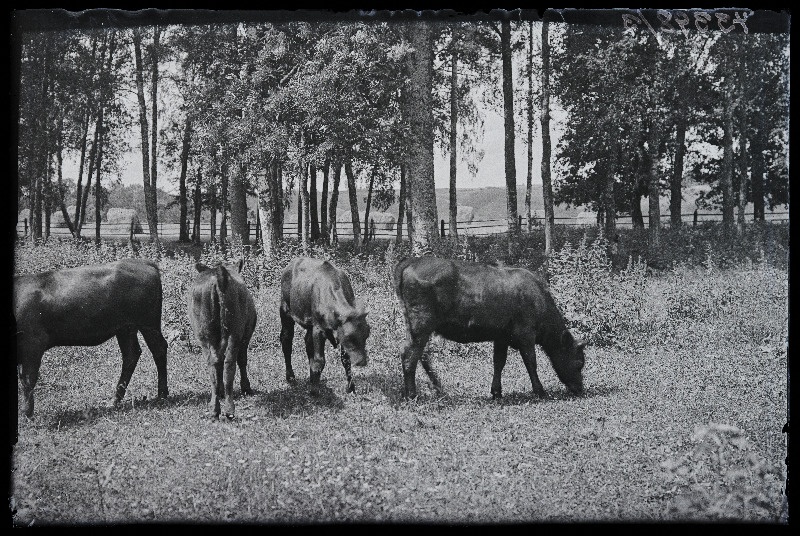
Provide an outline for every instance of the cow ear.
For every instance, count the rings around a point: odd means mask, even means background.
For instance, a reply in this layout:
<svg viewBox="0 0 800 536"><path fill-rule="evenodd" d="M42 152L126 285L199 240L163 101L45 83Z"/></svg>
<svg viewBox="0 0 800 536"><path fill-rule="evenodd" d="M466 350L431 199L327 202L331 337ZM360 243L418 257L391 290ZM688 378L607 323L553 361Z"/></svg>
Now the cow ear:
<svg viewBox="0 0 800 536"><path fill-rule="evenodd" d="M573 344L573 339L572 335L569 331L565 329L562 333L560 340L561 346L564 347L569 347Z"/></svg>
<svg viewBox="0 0 800 536"><path fill-rule="evenodd" d="M209 270L209 267L202 263L199 262L195 264L195 269L196 267L197 271L201 273L207 270Z"/></svg>
<svg viewBox="0 0 800 536"><path fill-rule="evenodd" d="M577 345L577 349L582 350L588 345L588 341L584 340L580 340L582 341L578 341Z"/></svg>

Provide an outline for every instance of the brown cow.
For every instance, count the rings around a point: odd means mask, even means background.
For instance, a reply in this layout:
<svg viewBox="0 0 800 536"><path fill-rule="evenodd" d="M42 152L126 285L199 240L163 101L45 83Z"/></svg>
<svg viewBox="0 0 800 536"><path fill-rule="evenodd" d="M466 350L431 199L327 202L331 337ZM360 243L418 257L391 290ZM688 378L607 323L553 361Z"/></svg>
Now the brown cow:
<svg viewBox="0 0 800 536"><path fill-rule="evenodd" d="M154 358L158 375L158 396L164 398L168 396L166 369L167 344L161 332L162 288L158 266L154 261L139 259L124 259L111 263L77 267L14 277L14 308L16 328L18 375L22 388L25 415L32 418L34 410L33 391L37 381L44 351L57 346L96 346L116 335L122 354L122 371L117 384L113 401L115 405L122 399L142 351L137 338L137 331L141 332Z"/></svg>
<svg viewBox="0 0 800 536"><path fill-rule="evenodd" d="M210 371L211 385L210 414L216 419L220 413L220 399L224 400L224 414L231 419L236 415L232 394L237 362L240 370L241 391L243 395L253 394L247 374L247 352L249 343L255 328L257 317L254 301L240 274L244 260L240 260L235 264L220 264L213 268L196 262L197 275L188 294L188 316L194 333L198 340Z"/></svg>
<svg viewBox="0 0 800 536"><path fill-rule="evenodd" d="M324 347L326 339L335 347L340 346L342 363L347 376L347 392L354 392L355 388L350 367L351 357L355 366L363 366L367 364L366 340L370 332L363 306L356 304L354 295L348 275L327 261L305 257L300 257L292 260L282 273L280 315L282 327L280 337L285 360L287 381L294 384L295 378L291 363L292 344L295 322L306 329L305 341L307 354L310 362L310 381L312 393L316 393L316 387L325 364Z"/></svg>
<svg viewBox="0 0 800 536"><path fill-rule="evenodd" d="M496 266L427 256L400 260L394 268L394 287L403 307L407 324L407 342L401 354L406 396L416 397L415 370L419 358L436 389L440 391L441 385L424 353L424 349L431 335L436 333L447 339L460 343L494 341L494 374L491 389L494 398L502 397L501 374L506 362L508 347L519 350L531 380L534 393L541 397L547 396L536 372L535 344L539 344L548 356L559 379L574 393L582 392L582 369L584 365L584 342L574 340L543 279L523 268Z"/></svg>

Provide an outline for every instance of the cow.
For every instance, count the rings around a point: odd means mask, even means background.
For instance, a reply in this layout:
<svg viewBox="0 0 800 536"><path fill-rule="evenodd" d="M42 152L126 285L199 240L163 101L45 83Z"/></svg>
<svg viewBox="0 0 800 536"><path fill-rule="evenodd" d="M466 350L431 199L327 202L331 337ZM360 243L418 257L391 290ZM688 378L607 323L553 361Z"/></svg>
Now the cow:
<svg viewBox="0 0 800 536"><path fill-rule="evenodd" d="M534 394L545 399L547 395L536 373L535 345L539 344L548 356L558 377L573 394L580 394L583 389L582 373L585 342L577 341L570 332L545 283L540 277L523 268L507 267L425 256L400 260L394 267L393 284L406 318L406 342L400 354L404 377L404 395L410 398L416 397L415 371L419 359L437 391L441 391L441 384L424 353L425 346L434 333L452 341L463 343L492 341L494 345L494 373L491 389L492 398L502 398L501 376L506 360L509 346L520 352L531 381Z"/></svg>
<svg viewBox="0 0 800 536"><path fill-rule="evenodd" d="M356 392L351 370L351 362L357 366L367 366L366 340L370 333L370 327L366 320L367 313L362 304L357 304L348 275L328 261L305 257L293 258L282 273L280 309L281 330L280 338L285 361L287 383L294 384L296 380L291 363L292 345L295 323L306 329L305 343L310 365L311 394L316 394L321 374L325 364L324 348L326 340L340 349L340 357L347 377L347 393Z"/></svg>
<svg viewBox="0 0 800 536"><path fill-rule="evenodd" d="M167 343L161 331L162 287L158 265L153 261L141 259L122 259L108 264L89 265L34 274L14 276L13 296L16 331L18 376L22 389L24 415L33 418L34 408L34 388L37 382L44 352L56 346L96 346L116 336L122 355L122 369L112 402L117 405L123 398L142 351L136 333L141 333L155 361L158 378L158 397L167 398Z"/></svg>
<svg viewBox="0 0 800 536"><path fill-rule="evenodd" d="M235 407L232 393L237 364L240 372L241 394L246 395L253 394L247 373L247 354L248 346L256 325L257 315L254 300L241 275L243 259L234 264L219 264L213 268L199 262L194 265L198 273L192 283L187 296L189 321L195 336L199 340L202 352L209 370L211 382L211 397L209 405L209 415L216 419L220 414L220 400L224 401L223 413L229 419L235 418Z"/></svg>

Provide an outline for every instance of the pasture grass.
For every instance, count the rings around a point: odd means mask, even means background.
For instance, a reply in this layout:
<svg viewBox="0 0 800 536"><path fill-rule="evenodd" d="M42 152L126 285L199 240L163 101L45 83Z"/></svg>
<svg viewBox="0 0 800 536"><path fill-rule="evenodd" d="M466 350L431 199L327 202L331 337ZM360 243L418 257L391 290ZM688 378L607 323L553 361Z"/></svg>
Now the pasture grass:
<svg viewBox="0 0 800 536"><path fill-rule="evenodd" d="M168 257L146 245L136 254L159 257L165 296L163 325L168 341L168 400L155 400L157 371L142 339L143 354L121 407L107 407L122 360L114 339L97 347L58 348L46 352L36 391L36 413L32 422L20 415L17 444L13 446L11 502L15 526L87 523L259 523L370 522L711 521L786 522L784 426L787 406L788 272L767 260L741 261L732 267L707 257L704 264L686 263L654 275L631 262L626 270L612 270L601 254L603 243L574 241L572 249L559 249L561 264L551 263L553 293L576 331L594 342L587 352L584 396L570 397L540 350L538 373L550 399L535 398L519 354L511 350L503 376L503 400L490 399L492 364L490 343L461 345L434 337L428 348L446 394L437 396L420 366L417 375L419 398L409 401L401 398L402 378L398 353L404 339L404 321L388 277L399 250L347 255L315 248L314 256L329 257L350 273L356 295L366 303L371 330L368 367L353 367L356 394L345 394L345 376L337 355L329 345L320 395L310 396L303 334L297 329L292 357L299 384L287 385L279 339L278 276L297 249L286 248L273 260L245 255L245 280L255 295L259 319L249 352L249 373L256 395L242 398L236 381L236 421L212 421L204 416L209 396L208 375L186 319L184 296L196 259L179 251ZM18 245L15 257L17 274L135 255L123 246L77 247L69 242L52 241L38 246ZM241 255L211 246L199 255L205 263ZM582 301L577 295L589 292L596 298ZM608 324L613 313L625 320Z"/></svg>

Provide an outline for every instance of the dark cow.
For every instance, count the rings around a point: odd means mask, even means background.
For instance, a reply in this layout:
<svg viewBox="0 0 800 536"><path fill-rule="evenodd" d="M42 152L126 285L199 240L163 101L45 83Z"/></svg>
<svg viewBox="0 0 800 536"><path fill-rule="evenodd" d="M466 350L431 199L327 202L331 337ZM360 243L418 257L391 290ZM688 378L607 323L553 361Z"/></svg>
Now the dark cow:
<svg viewBox="0 0 800 536"><path fill-rule="evenodd" d="M347 376L347 392L355 392L351 369L351 359L356 366L363 366L367 364L366 340L370 332L363 306L356 304L353 290L348 275L327 261L304 257L300 257L292 260L282 273L280 315L282 327L280 337L285 360L287 381L294 383L295 377L291 364L292 345L295 322L306 329L305 341L307 354L310 362L310 380L312 392L316 392L316 387L325 364L324 349L326 339L335 347L340 346L342 363Z"/></svg>
<svg viewBox="0 0 800 536"><path fill-rule="evenodd" d="M491 389L494 398L502 397L501 376L509 347L519 350L531 380L534 393L541 397L547 396L536 372L535 344L539 344L548 356L560 380L575 394L582 392L582 369L584 365L584 343L573 338L544 281L526 269L427 257L401 259L394 268L394 287L403 307L407 325L407 342L401 354L406 396L416 397L415 373L417 361L421 359L423 367L437 390L441 390L441 386L423 350L433 333L459 343L494 341L494 374Z"/></svg>
<svg viewBox="0 0 800 536"><path fill-rule="evenodd" d="M249 343L255 328L257 317L255 303L240 274L243 263L240 259L237 264L220 264L212 269L200 262L195 265L198 273L188 293L188 314L193 331L199 341L203 355L209 368L211 383L210 413L217 419L220 413L220 400L224 400L224 414L231 419L236 415L232 393L237 363L239 368L242 395L253 394L247 374L247 352Z"/></svg>
<svg viewBox="0 0 800 536"><path fill-rule="evenodd" d="M168 397L166 360L167 344L161 332L162 288L158 265L154 261L138 259L123 259L112 263L79 267L14 277L14 308L16 327L18 375L22 388L25 415L32 417L34 409L33 390L37 381L43 354L46 350L58 346L96 346L116 335L122 354L122 369L113 400L115 404L122 399L142 351L137 338L137 331L141 332L154 358L158 375L158 397Z"/></svg>

